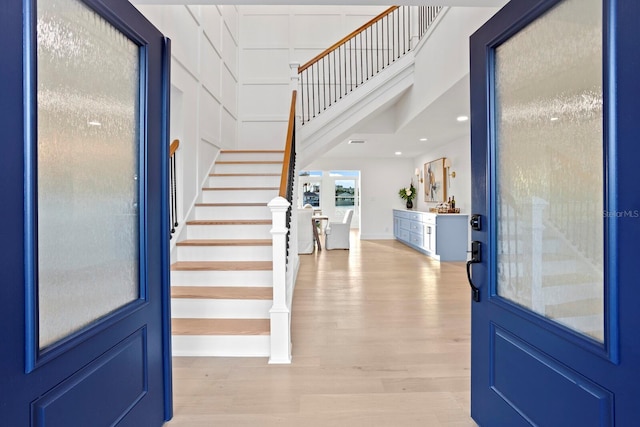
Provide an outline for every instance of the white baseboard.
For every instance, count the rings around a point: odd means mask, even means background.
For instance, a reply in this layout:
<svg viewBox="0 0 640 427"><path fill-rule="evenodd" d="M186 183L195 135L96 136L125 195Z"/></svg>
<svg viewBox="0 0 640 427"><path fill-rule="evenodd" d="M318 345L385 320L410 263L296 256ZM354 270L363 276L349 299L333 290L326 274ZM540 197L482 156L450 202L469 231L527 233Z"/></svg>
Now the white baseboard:
<svg viewBox="0 0 640 427"><path fill-rule="evenodd" d="M360 240L392 240L396 237L391 233L382 233L380 234L361 234L360 236Z"/></svg>

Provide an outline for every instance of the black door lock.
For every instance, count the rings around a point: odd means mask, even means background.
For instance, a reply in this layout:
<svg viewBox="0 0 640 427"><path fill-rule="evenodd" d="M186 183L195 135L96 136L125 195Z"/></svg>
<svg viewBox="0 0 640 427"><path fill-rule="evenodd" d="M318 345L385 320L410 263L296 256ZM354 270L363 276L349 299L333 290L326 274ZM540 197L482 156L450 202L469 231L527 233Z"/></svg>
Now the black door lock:
<svg viewBox="0 0 640 427"><path fill-rule="evenodd" d="M471 260L467 261L466 268L467 276L469 284L472 289L472 297L475 302L480 302L480 297L479 288L474 285L472 281L470 268L472 264L479 263L481 262L481 242L477 241L471 241Z"/></svg>
<svg viewBox="0 0 640 427"><path fill-rule="evenodd" d="M481 231L482 226L481 221L481 215L479 214L473 214L471 217L470 222L471 228L475 231Z"/></svg>

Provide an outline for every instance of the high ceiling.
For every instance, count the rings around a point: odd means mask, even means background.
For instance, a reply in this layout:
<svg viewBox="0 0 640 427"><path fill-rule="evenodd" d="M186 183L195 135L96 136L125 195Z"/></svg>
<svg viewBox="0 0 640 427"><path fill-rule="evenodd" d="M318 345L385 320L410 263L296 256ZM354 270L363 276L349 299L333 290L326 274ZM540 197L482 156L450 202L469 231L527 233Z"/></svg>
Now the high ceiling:
<svg viewBox="0 0 640 427"><path fill-rule="evenodd" d="M469 80L467 76L458 82L437 99L407 125L396 131L396 121L395 112L393 107L372 117L357 130L349 139L362 140L366 142L350 145L348 139L341 142L331 150L322 157L368 157L389 158L398 157L395 152L401 152L401 157L412 158L422 154L431 147L439 146L456 139L469 136L469 121L463 122L456 121L458 116L469 116ZM420 141L426 137L428 141Z"/></svg>
<svg viewBox="0 0 640 427"><path fill-rule="evenodd" d="M468 76L459 81L402 129L397 129L394 106L385 111L380 112L361 125L354 134L325 153L323 157L361 157L394 158L399 157L396 153L401 151L400 157L411 158L421 155L431 147L439 146L460 138L469 137L470 130L469 121L459 122L455 119L460 116L469 116L469 83ZM389 5L389 0L348 0L344 1L328 0L131 0L137 4L174 5L178 4L201 5L211 4L262 5L280 5L284 4L301 5ZM431 5L472 7L501 7L509 0L399 0L391 3L398 5ZM363 144L349 144L348 139L365 140Z"/></svg>

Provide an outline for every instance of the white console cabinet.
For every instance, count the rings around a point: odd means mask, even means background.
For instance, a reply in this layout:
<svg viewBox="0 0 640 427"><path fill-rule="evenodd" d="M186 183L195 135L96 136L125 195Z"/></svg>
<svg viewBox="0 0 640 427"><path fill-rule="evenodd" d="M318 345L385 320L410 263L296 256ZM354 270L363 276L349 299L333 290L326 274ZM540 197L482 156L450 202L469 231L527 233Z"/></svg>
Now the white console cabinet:
<svg viewBox="0 0 640 427"><path fill-rule="evenodd" d="M408 210L393 209L394 225L394 235L396 239L433 258L442 261L466 261L467 257L468 233L468 214L440 214Z"/></svg>

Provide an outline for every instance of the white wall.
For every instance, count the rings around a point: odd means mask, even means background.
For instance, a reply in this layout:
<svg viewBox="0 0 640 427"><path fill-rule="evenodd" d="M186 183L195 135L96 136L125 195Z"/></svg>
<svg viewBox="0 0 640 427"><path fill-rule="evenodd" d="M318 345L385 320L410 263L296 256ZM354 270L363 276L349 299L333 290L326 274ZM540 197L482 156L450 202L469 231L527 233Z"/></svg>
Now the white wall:
<svg viewBox="0 0 640 427"><path fill-rule="evenodd" d="M289 62L304 63L387 8L379 6L240 6L240 47L239 148L282 149L286 135L286 131L291 95Z"/></svg>
<svg viewBox="0 0 640 427"><path fill-rule="evenodd" d="M414 168L412 159L354 158L320 158L309 165L305 170L359 170L361 183L361 205L360 238L364 240L381 239L393 239L393 223L392 208L405 208L404 201L397 195L400 188L408 186L413 174Z"/></svg>
<svg viewBox="0 0 640 427"><path fill-rule="evenodd" d="M238 90L238 44L239 18L237 6L165 6L137 5L138 9L165 35L172 41L171 80L171 119L170 140L180 139L180 147L177 153L179 196L179 218L183 219L196 200L203 182L221 148L235 148L237 144Z"/></svg>
<svg viewBox="0 0 640 427"><path fill-rule="evenodd" d="M451 8L447 10L442 20L416 54L415 63L415 82L411 90L399 101L395 110L398 128L404 126L460 80L469 74L469 37L492 16L497 12L499 8L466 7L468 8Z"/></svg>
<svg viewBox="0 0 640 427"><path fill-rule="evenodd" d="M424 164L440 158L447 157L451 163L451 172L455 171L457 177L453 178L449 177L447 193L448 196L455 196L456 203L456 207L461 209L461 213L468 213L471 206L470 145L470 138L464 137L436 147L431 148L424 154L414 159L414 168L424 171ZM425 202L424 187L424 183L420 183L417 189L419 193L417 198L418 202L416 205L414 200L414 208L421 211L427 211L437 204L433 202Z"/></svg>

